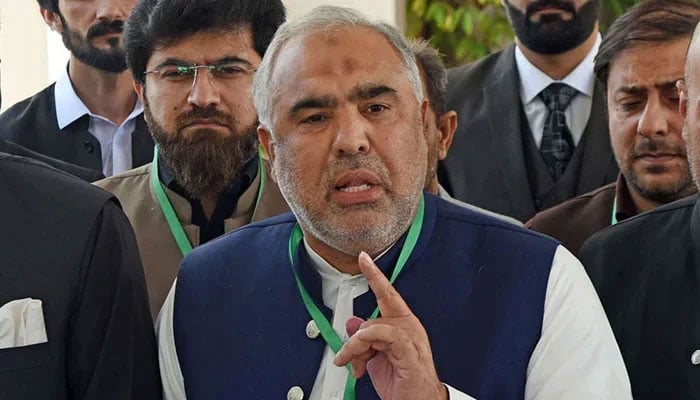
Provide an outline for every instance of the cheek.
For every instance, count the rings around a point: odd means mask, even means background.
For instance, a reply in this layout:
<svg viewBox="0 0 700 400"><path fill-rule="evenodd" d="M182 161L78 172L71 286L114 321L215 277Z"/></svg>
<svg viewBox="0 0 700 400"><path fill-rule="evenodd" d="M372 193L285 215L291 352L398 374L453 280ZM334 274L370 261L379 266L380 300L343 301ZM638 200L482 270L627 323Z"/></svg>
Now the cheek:
<svg viewBox="0 0 700 400"><path fill-rule="evenodd" d="M677 112L669 111L670 116L669 119L670 130L670 134L678 138L682 137L682 132L684 125L684 121L682 116Z"/></svg>
<svg viewBox="0 0 700 400"><path fill-rule="evenodd" d="M257 114L252 101L252 98L248 97L243 98L239 96L230 98L227 102L232 114L237 122L244 126L248 126L255 123L257 120Z"/></svg>
<svg viewBox="0 0 700 400"><path fill-rule="evenodd" d="M611 139L611 143L615 152L619 154L628 152L629 148L634 146L637 134L637 127L639 120L637 117L625 117L614 114L610 116L609 125Z"/></svg>
<svg viewBox="0 0 700 400"><path fill-rule="evenodd" d="M325 161L328 155L323 153L323 146L319 143L315 143L311 142L312 136L307 137L302 135L289 140L279 141L275 149L276 153L276 166L279 171L287 174L289 178L300 182L318 182L320 176L322 176L326 169Z"/></svg>

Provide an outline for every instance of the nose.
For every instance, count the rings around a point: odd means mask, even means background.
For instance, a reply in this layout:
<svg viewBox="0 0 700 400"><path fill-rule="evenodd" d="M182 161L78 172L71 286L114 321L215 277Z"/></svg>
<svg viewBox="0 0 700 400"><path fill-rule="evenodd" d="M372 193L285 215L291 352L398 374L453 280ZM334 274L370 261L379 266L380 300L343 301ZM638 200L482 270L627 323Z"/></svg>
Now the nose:
<svg viewBox="0 0 700 400"><path fill-rule="evenodd" d="M640 135L649 138L656 136L664 136L668 134L669 126L667 115L668 110L662 105L658 96L649 96L647 103L641 116L638 122L638 126L637 130Z"/></svg>
<svg viewBox="0 0 700 400"><path fill-rule="evenodd" d="M98 20L105 20L110 21L117 20L126 21L134 5L135 1L125 0L98 0L98 4L96 12L96 16Z"/></svg>
<svg viewBox="0 0 700 400"><path fill-rule="evenodd" d="M333 146L333 152L339 157L350 156L369 152L370 148L369 135L370 127L359 112L355 111L341 111L338 120L338 125Z"/></svg>
<svg viewBox="0 0 700 400"><path fill-rule="evenodd" d="M193 78L193 83L187 99L189 104L204 108L214 105L219 105L221 97L220 93L213 81L211 75L207 69L197 69Z"/></svg>

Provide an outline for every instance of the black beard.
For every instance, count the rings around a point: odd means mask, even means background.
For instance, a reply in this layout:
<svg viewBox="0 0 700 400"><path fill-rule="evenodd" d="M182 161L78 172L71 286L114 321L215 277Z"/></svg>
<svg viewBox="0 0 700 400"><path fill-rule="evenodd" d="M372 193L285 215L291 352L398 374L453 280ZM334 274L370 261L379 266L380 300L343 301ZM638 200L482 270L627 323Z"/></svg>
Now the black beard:
<svg viewBox="0 0 700 400"><path fill-rule="evenodd" d="M144 101L144 115L150 131L158 148L159 156L174 173L176 181L187 193L190 197L196 199L205 194L214 195L219 195L225 191L239 174L247 162L255 156L258 147L257 132L257 122L239 132L232 129L232 133L222 138L220 133L207 129L200 130L188 136L184 135L179 129L175 132L167 132L153 117L146 101Z"/></svg>
<svg viewBox="0 0 700 400"><path fill-rule="evenodd" d="M120 39L114 38L109 40L111 50L104 50L94 47L90 42L91 39L100 35L113 32L118 33L122 32L124 22L120 20L109 21L101 21L91 27L84 38L76 31L71 30L66 23L64 18L60 16L63 26L63 30L61 34L64 45L77 59L86 64L100 70L111 73L121 73L127 69L127 64L125 55L120 45Z"/></svg>
<svg viewBox="0 0 700 400"><path fill-rule="evenodd" d="M515 34L525 47L536 53L543 54L560 54L575 48L582 44L592 34L599 16L601 0L589 0L577 11L571 2L564 0L540 0L529 4L524 13L511 4L510 0L505 0L507 13ZM572 13L572 20L564 21L559 15L543 16L538 23L531 22L531 15L545 6L556 7Z"/></svg>

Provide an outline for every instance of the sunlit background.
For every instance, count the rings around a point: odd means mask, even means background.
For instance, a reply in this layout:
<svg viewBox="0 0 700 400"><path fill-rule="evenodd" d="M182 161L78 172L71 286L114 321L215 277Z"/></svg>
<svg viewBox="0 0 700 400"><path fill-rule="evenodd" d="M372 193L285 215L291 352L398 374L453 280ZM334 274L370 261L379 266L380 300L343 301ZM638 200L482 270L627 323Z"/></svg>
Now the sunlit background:
<svg viewBox="0 0 700 400"><path fill-rule="evenodd" d="M53 82L66 66L68 53L62 43L60 35L49 30L40 15L36 0L0 0L0 61L2 100L2 110L21 100L34 94ZM283 0L288 10L289 17L293 18L305 13L314 7L323 4L329 4L352 7L393 24L403 26L405 11L403 0Z"/></svg>
<svg viewBox="0 0 700 400"><path fill-rule="evenodd" d="M475 60L510 43L512 39L512 33L500 0L283 0L288 10L289 17L294 18L319 5L326 4L352 7L372 16L398 26L410 37L424 37L441 51L448 67ZM15 103L34 94L55 80L66 65L68 54L58 34L50 31L42 20L36 0L0 0L0 66L3 110ZM640 0L602 0L601 27L603 31L615 17Z"/></svg>

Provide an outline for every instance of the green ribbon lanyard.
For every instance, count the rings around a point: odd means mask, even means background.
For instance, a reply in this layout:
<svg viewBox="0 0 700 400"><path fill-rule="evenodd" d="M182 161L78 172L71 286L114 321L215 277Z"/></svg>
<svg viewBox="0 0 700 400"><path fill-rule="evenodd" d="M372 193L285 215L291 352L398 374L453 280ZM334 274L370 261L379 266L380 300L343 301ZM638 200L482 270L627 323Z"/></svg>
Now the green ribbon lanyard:
<svg viewBox="0 0 700 400"><path fill-rule="evenodd" d="M331 324L315 303L304 287L294 267L294 257L303 238L303 234L298 224L295 224L292 230L289 241L289 258L297 285L302 299L310 315L315 322L323 338L336 355L343 345L343 342L333 328ZM412 253L418 240L423 223L424 215L424 201L423 196L421 196L418 209L415 217L410 227L405 241L389 282L393 284L401 272ZM344 394L344 400L355 400L355 393L356 379L352 376L350 364L348 367L348 377L346 383ZM368 319L375 319L379 313L379 308L377 307Z"/></svg>
<svg viewBox="0 0 700 400"><path fill-rule="evenodd" d="M615 196L613 200L613 204L611 220L611 225L616 225L618 222L617 215L616 217L617 209L617 196Z"/></svg>
<svg viewBox="0 0 700 400"><path fill-rule="evenodd" d="M192 246L164 190L159 178L158 159L158 152L157 147L154 147L154 153L152 165L151 184L161 209L168 224L172 235L176 242L183 256L187 256L192 250ZM261 155L258 153L259 167L258 172L260 176L260 184L258 190L255 206L252 215L255 216L262 197L266 179L266 175Z"/></svg>

